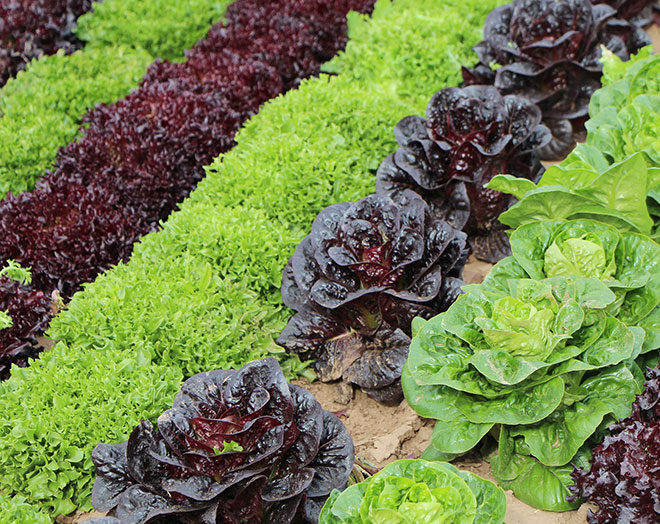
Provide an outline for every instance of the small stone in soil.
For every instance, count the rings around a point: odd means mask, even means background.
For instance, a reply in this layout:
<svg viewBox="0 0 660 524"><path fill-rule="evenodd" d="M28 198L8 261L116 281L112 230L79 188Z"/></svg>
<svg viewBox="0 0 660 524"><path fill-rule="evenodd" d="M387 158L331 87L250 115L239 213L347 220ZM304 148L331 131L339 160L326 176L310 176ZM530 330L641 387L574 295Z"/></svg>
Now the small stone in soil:
<svg viewBox="0 0 660 524"><path fill-rule="evenodd" d="M337 403L343 405L348 405L354 397L354 393L353 386L345 382L341 381L336 384L335 388L333 401Z"/></svg>

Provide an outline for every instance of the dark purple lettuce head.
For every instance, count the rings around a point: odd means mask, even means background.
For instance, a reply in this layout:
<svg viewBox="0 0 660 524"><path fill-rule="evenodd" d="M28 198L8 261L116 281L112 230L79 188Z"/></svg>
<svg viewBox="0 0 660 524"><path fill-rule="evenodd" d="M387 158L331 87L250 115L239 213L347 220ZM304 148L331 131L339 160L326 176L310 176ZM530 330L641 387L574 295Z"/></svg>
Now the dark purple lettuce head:
<svg viewBox="0 0 660 524"><path fill-rule="evenodd" d="M526 98L514 95L502 96L494 86L474 86L463 88L447 88L435 94L428 105L426 119L413 116L407 117L397 124L394 131L400 148L384 160L377 173L376 191L398 201L409 188L423 197L435 215L468 233L473 250L479 258L494 262L510 253L507 238L497 217L512 204L512 197L483 187L497 174L506 173L535 181L544 171L533 150L548 143L551 138L549 130L541 124L541 113L538 107Z"/></svg>
<svg viewBox="0 0 660 524"><path fill-rule="evenodd" d="M612 7L616 10L616 17L631 22L638 26L645 27L653 22L653 15L652 8L657 4L656 0L591 0L592 4L606 4Z"/></svg>
<svg viewBox="0 0 660 524"><path fill-rule="evenodd" d="M12 326L5 329L0 329L0 381L9 378L12 363L22 367L27 367L30 358L36 358L43 348L37 337L43 333L53 315L53 299L37 289L26 283L22 283L4 276L0 276L0 311L6 311L12 320Z"/></svg>
<svg viewBox="0 0 660 524"><path fill-rule="evenodd" d="M504 94L515 94L528 97L542 109L543 121L552 131L553 141L538 150L543 159L554 160L565 157L584 133L584 122L587 116L590 97L600 86L602 67L600 61L602 45L624 60L643 46L651 43L647 34L639 27L624 20L615 18L617 10L605 4L592 5L589 0L516 0L512 3L499 7L489 14L484 29L484 40L474 47L480 61L476 67L462 69L465 84L493 84Z"/></svg>
<svg viewBox="0 0 660 524"><path fill-rule="evenodd" d="M569 488L576 497L585 498L598 507L596 511L589 510L588 519L589 524L607 524L617 522L648 524L660 522L660 369L656 367L648 372L644 391L634 402L631 416L616 423L609 428L610 434L593 451L589 469L575 469L571 474L575 484Z"/></svg>
<svg viewBox="0 0 660 524"><path fill-rule="evenodd" d="M410 342L412 319L417 316L429 318L447 309L460 292L460 274L466 258L466 236L432 213L422 198L412 191L402 191L396 202L384 195L371 195L357 202L335 204L323 210L313 223L311 233L299 245L285 268L282 283L283 303L297 312L276 342L306 359L314 359L319 378L324 381L343 379L360 387L379 400L392 401L402 398L399 380Z"/></svg>
<svg viewBox="0 0 660 524"><path fill-rule="evenodd" d="M105 511L122 523L193 524L317 523L321 506L332 490L345 488L354 460L353 444L342 423L332 414L323 410L312 394L301 388L287 383L276 360L271 358L251 362L238 371L217 370L196 375L185 382L174 400L173 408L162 414L155 426L145 420L133 430L127 442L119 444L99 444L91 456L98 472L92 495L93 507L99 511Z"/></svg>

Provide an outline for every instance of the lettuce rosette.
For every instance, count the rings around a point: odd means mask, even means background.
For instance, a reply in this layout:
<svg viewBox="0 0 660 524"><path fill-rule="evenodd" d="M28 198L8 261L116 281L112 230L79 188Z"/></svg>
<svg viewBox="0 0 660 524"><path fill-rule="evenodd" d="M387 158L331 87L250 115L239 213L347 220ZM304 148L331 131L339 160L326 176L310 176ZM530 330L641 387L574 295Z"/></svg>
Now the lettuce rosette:
<svg viewBox="0 0 660 524"><path fill-rule="evenodd" d="M629 326L637 326L644 329L645 337L642 353L660 348L660 245L644 235L628 232L622 232L603 223L585 219L570 221L543 221L524 225L511 234L512 256L505 264L495 266L483 285L488 288L506 289L508 280L513 276L539 280L555 277L576 277L595 278L603 282L615 295L616 299L607 309L608 313Z"/></svg>
<svg viewBox="0 0 660 524"><path fill-rule="evenodd" d="M629 415L631 405L643 382L643 374L635 361L645 348L645 329L627 325L613 313L622 308L617 305L617 295L600 277L562 274L539 280L530 277L516 260L510 257L500 262L482 285L466 286L465 293L445 312L428 321L416 320L409 358L404 367L402 385L409 404L422 416L438 420L432 438L432 444L424 457L449 458L470 451L489 433L499 439L499 448L492 462L493 473L499 483L525 502L540 509L561 511L573 508L578 504L566 502L572 465L587 460L588 440L614 420ZM613 271L605 265L605 275Z"/></svg>
<svg viewBox="0 0 660 524"><path fill-rule="evenodd" d="M504 492L492 483L469 472L459 470L451 464L440 462L431 462L419 460L400 460L390 464L373 476L360 483L352 485L342 492L336 490L331 493L320 514L319 524L503 524L506 508L506 500Z"/></svg>

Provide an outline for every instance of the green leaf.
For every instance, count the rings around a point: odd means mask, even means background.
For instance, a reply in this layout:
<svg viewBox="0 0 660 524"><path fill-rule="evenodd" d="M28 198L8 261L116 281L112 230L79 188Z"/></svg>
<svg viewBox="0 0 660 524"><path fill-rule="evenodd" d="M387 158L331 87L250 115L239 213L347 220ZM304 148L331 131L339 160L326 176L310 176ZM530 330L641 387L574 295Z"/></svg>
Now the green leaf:
<svg viewBox="0 0 660 524"><path fill-rule="evenodd" d="M517 280L536 277L527 273L523 267L512 257L508 257L503 259L494 266L479 287L480 290L485 293L491 293L499 295L505 295L510 293L511 286L510 283Z"/></svg>
<svg viewBox="0 0 660 524"><path fill-rule="evenodd" d="M445 453L438 450L431 444L427 448L420 457L421 459L431 461L450 461L456 458L462 454L456 453Z"/></svg>
<svg viewBox="0 0 660 524"><path fill-rule="evenodd" d="M503 490L492 483L483 479L472 473L458 469L457 474L464 480L475 495L477 500L477 513L473 524L495 524L504 522L506 511L506 496Z"/></svg>
<svg viewBox="0 0 660 524"><path fill-rule="evenodd" d="M498 452L491 460L491 470L498 483L505 489L511 489L516 497L525 503L535 508L550 511L568 511L579 506L580 502L570 503L565 500L570 494L568 487L572 482L570 475L573 469L572 465L557 467L549 467L542 464L526 453L525 447L520 440L516 442L506 427L502 427L500 435ZM574 459L575 463L582 464L581 458L585 453L582 449Z"/></svg>
<svg viewBox="0 0 660 524"><path fill-rule="evenodd" d="M456 392L455 405L467 419L474 423L483 424L501 423L510 425L523 424L531 424L544 419L560 405L564 390L564 382L561 377L555 377L548 381L528 388L514 390L505 397L497 399L481 399L470 394Z"/></svg>
<svg viewBox="0 0 660 524"><path fill-rule="evenodd" d="M614 302L616 298L614 294L605 284L594 278L566 277L552 277L545 281L552 286L553 294L559 300L563 302L570 299L574 300L577 304L583 308L592 309L603 309Z"/></svg>
<svg viewBox="0 0 660 524"><path fill-rule="evenodd" d="M635 345L635 339L633 331L616 319L612 317L608 317L606 321L604 333L601 337L582 354L581 360L594 368L598 368L615 365L632 356Z"/></svg>
<svg viewBox="0 0 660 524"><path fill-rule="evenodd" d="M319 519L319 524L333 524L337 523L356 524L361 524L361 520L359 512L360 506L369 480L349 486L344 491L333 490L329 497L326 501L321 511Z"/></svg>
<svg viewBox="0 0 660 524"><path fill-rule="evenodd" d="M549 169L541 180L538 188L528 192L520 201L500 216L500 221L508 226L516 227L533 222L554 219L598 218L598 220L612 224L622 230L636 231L646 234L650 233L653 222L646 207L647 177L647 169L644 154L635 154L612 166L594 177L595 171L576 169Z"/></svg>
<svg viewBox="0 0 660 524"><path fill-rule="evenodd" d="M24 268L14 261L9 259L6 266L0 270L0 277L5 276L10 279L18 282L23 285L30 284L32 279L31 274L30 268Z"/></svg>
<svg viewBox="0 0 660 524"><path fill-rule="evenodd" d="M0 310L0 330L6 329L11 327L13 325L13 321L8 312Z"/></svg>
<svg viewBox="0 0 660 524"><path fill-rule="evenodd" d="M515 228L528 223L554 219L566 219L582 212L588 202L582 197L565 187L557 185L540 187L527 193L524 198L500 215L499 220L505 225Z"/></svg>
<svg viewBox="0 0 660 524"><path fill-rule="evenodd" d="M614 414L618 419L630 415L632 402L640 391L633 375L625 366L621 365L616 368L603 372L587 380L579 386L580 394L585 395L583 399L568 406L563 406L540 423L532 426L517 426L510 429L511 436L522 436L531 454L546 466L563 466L568 464L577 452L596 431L607 414Z"/></svg>
<svg viewBox="0 0 660 524"><path fill-rule="evenodd" d="M214 454L217 456L225 453L234 452L241 452L245 449L237 442L233 441L227 441L223 443L223 447L222 449L215 447L213 449Z"/></svg>
<svg viewBox="0 0 660 524"><path fill-rule="evenodd" d="M645 202L647 190L647 166L643 154L639 153L631 156L621 162L615 164L601 174L583 189L576 189L576 194L584 196L589 199L599 201L607 210L615 210L623 216L634 225L636 230L646 234L650 233L653 222L648 213Z"/></svg>
<svg viewBox="0 0 660 524"><path fill-rule="evenodd" d="M486 184L486 187L490 189L512 195L519 200L523 198L527 192L531 191L538 186L528 179L515 177L511 175L501 174L497 175Z"/></svg>
<svg viewBox="0 0 660 524"><path fill-rule="evenodd" d="M465 453L473 449L492 428L494 424L477 424L471 423L466 417L460 416L450 420L440 420L435 426L431 438L432 447L437 451L448 454L460 454Z"/></svg>

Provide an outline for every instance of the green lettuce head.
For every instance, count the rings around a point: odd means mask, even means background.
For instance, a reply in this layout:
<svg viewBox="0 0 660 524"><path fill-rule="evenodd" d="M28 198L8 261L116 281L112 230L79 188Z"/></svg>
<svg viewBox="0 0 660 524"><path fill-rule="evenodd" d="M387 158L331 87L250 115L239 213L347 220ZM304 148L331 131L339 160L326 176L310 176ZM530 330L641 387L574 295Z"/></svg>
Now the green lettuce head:
<svg viewBox="0 0 660 524"><path fill-rule="evenodd" d="M512 274L540 280L550 277L591 277L600 280L614 292L616 299L608 308L608 312L629 326L639 326L646 330L645 351L660 348L660 246L647 236L630 232L621 232L606 224L587 219L569 221L559 220L540 221L522 226L511 234L512 258L504 264L496 266L484 283L485 288L494 287L501 289L507 286Z"/></svg>
<svg viewBox="0 0 660 524"><path fill-rule="evenodd" d="M572 236L570 233L554 240L545 252L544 261L544 270L549 277L571 275L597 278L601 280L607 280L611 279L615 271L614 259L610 256L609 264L607 258L608 253L600 238L595 233L588 233L578 236Z"/></svg>
<svg viewBox="0 0 660 524"><path fill-rule="evenodd" d="M400 460L389 465L372 477L361 483L350 486L343 492L333 491L320 513L319 524L502 524L505 515L506 503L504 492L492 483L468 472L462 471L447 463L418 460Z"/></svg>
<svg viewBox="0 0 660 524"><path fill-rule="evenodd" d="M611 314L617 296L604 280L570 274L534 280L514 258L510 257L498 263L482 285L464 287L466 292L446 312L427 321L416 319L409 357L403 369L402 384L408 403L422 416L438 420L425 458L449 458L470 451L488 434L499 437L500 450L494 458L493 472L498 482L529 504L542 509L563 511L576 506L566 501L572 461L602 425L627 414L644 378L635 360L644 352L645 330L636 326L629 326ZM548 247L555 245L566 254L564 239L578 238L599 247L609 245L588 235L570 236L547 242ZM541 272L545 266L545 250L537 250L535 257ZM599 276L607 275L610 257L605 256Z"/></svg>

